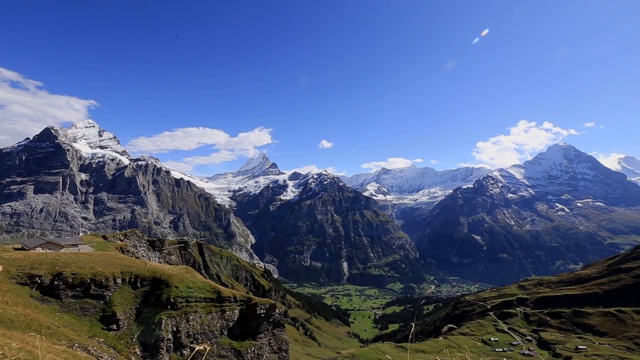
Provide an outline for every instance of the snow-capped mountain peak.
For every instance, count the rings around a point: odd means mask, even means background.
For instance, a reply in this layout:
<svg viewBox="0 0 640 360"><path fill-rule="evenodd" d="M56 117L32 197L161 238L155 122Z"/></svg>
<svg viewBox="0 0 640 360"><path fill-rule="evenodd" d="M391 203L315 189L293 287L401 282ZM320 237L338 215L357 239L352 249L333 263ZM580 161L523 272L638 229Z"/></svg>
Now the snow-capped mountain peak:
<svg viewBox="0 0 640 360"><path fill-rule="evenodd" d="M282 173L279 169L276 164L270 161L266 154L262 153L256 156L251 158L238 170L232 173L234 177L241 177L239 176L247 177L267 175L277 175Z"/></svg>
<svg viewBox="0 0 640 360"><path fill-rule="evenodd" d="M599 171L605 167L601 163L591 156L566 143L559 143L549 147L546 151L540 153L532 159L525 162L521 165L515 165L511 168L522 168L524 171L524 176L531 180L536 180L545 181L548 177L563 178L570 175L579 178L591 178L595 172Z"/></svg>
<svg viewBox="0 0 640 360"><path fill-rule="evenodd" d="M395 203L418 204L432 205L458 187L472 185L475 180L489 173L489 169L467 167L451 170L438 171L429 167L422 167L410 166L401 168L389 169L383 168L372 173L358 174L348 177L342 177L343 181L348 185L375 199Z"/></svg>
<svg viewBox="0 0 640 360"><path fill-rule="evenodd" d="M85 120L72 125L66 129L58 129L62 140L71 144L81 144L93 150L102 150L114 152L123 156L129 156L126 150L121 146L117 137L113 134L103 129L93 120Z"/></svg>
<svg viewBox="0 0 640 360"><path fill-rule="evenodd" d="M622 156L617 162L618 167L617 171L621 172L627 176L628 180L637 184L640 185L640 160L634 157L630 156Z"/></svg>
<svg viewBox="0 0 640 360"><path fill-rule="evenodd" d="M260 153L258 156L252 157L246 162L245 163L238 171L248 171L257 168L265 169L269 167L272 163L264 153Z"/></svg>
<svg viewBox="0 0 640 360"><path fill-rule="evenodd" d="M56 133L59 141L72 146L79 151L83 155L88 158L101 159L108 158L113 159L127 165L131 160L130 154L121 146L117 137L113 134L101 128L95 121L89 120L85 120L74 124L68 128L52 128L52 132Z"/></svg>

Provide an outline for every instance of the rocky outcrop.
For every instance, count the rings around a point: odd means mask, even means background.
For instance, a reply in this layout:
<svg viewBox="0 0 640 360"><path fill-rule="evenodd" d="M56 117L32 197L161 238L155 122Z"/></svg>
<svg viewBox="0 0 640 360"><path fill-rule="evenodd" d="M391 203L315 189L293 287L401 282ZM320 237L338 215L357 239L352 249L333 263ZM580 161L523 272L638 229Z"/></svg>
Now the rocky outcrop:
<svg viewBox="0 0 640 360"><path fill-rule="evenodd" d="M174 286L163 279L144 274L118 275L111 277L83 277L76 274L57 273L53 274L28 274L21 282L47 298L58 300L62 310L74 312L78 315L99 318L105 329L114 332L126 332L135 329L135 343L139 347L132 352L139 354L134 358L157 359L168 359L178 356L184 359L194 353L193 359L201 359L205 352L195 353L199 345L206 345L211 355L218 359L244 359L248 360L268 358L279 359L288 359L289 344L285 332L285 310L273 302L249 297L231 297L213 293L207 297L167 296L167 288ZM119 291L126 290L133 293L128 301L115 300Z"/></svg>
<svg viewBox="0 0 640 360"><path fill-rule="evenodd" d="M155 238L146 238L141 231L135 230L114 234L101 236L105 240L122 244L119 248L122 253L128 256L156 263L191 267L204 277L225 287L244 292L248 292L255 296L280 301L284 296L284 290L268 268L260 269L249 263L245 263L235 255L219 248L213 247L204 242L184 239L170 240ZM239 283L241 288L236 287Z"/></svg>

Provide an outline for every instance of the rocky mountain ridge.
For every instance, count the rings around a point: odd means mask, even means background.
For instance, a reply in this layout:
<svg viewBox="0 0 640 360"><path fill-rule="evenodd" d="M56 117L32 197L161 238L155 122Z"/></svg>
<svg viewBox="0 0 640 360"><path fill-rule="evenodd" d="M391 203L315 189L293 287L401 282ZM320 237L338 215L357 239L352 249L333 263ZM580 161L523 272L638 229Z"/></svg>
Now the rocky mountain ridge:
<svg viewBox="0 0 640 360"><path fill-rule="evenodd" d="M264 261L274 265L282 276L295 281L324 283L348 283L383 287L392 282L408 282L419 283L424 281L425 266L418 258L413 244L388 215L379 209L375 201L346 186L339 178L326 172L303 174L293 172L285 179L274 180L258 192L238 192L232 198L236 204L235 214L242 219L256 238L255 251Z"/></svg>
<svg viewBox="0 0 640 360"><path fill-rule="evenodd" d="M283 172L263 154L250 159L237 171L196 179L196 183L234 210L234 214L246 224L256 240L253 248L263 262L276 268L278 273L289 280L325 284L348 283L383 287L393 282L408 283L419 283L425 280L426 265L417 258L415 248L409 239L386 213L379 209L375 201L350 188L338 177L326 171L303 173L293 171ZM176 177L188 177L183 174L175 173Z"/></svg>

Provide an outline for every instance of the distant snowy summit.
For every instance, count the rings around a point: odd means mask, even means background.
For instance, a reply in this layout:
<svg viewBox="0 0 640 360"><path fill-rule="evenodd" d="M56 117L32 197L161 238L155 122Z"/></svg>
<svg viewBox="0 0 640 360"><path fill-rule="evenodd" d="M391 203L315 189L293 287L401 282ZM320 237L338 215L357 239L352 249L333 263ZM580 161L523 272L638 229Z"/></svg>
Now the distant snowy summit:
<svg viewBox="0 0 640 360"><path fill-rule="evenodd" d="M434 204L459 187L471 186L474 181L490 173L491 169L476 167L464 167L456 169L440 171L427 167L417 167L412 165L408 167L392 169L383 168L372 173L365 173L342 177L346 184L379 201L410 205L423 205Z"/></svg>
<svg viewBox="0 0 640 360"><path fill-rule="evenodd" d="M543 193L551 197L560 197L568 195L578 199L588 197L609 198L614 194L621 202L624 196L620 191L622 184L629 182L636 183L632 178L626 177L622 171L616 171L605 166L595 158L566 143L559 143L549 147L546 151L540 153L530 160L523 163L494 171L490 175L502 182L508 184L511 189L515 190L517 196L529 196L534 193ZM637 159L626 156L627 164L638 163ZM626 167L629 172L633 171L631 167ZM612 184L620 184L611 189Z"/></svg>
<svg viewBox="0 0 640 360"><path fill-rule="evenodd" d="M259 155L251 158L238 170L233 173L235 177L254 177L270 175L280 175L285 174L278 168L277 164L270 161L266 154L260 153ZM215 178L215 175L211 177L211 178Z"/></svg>
<svg viewBox="0 0 640 360"><path fill-rule="evenodd" d="M303 174L296 171L281 171L275 163L270 161L266 154L262 153L249 159L239 170L196 179L197 184L212 194L222 203L233 208L236 202L232 199L242 196L255 195L269 186L280 188L277 198L282 202L287 201L296 201L303 183L305 184L309 181L322 183L339 178L325 171L313 171Z"/></svg>
<svg viewBox="0 0 640 360"><path fill-rule="evenodd" d="M128 164L131 159L130 154L121 146L118 138L113 134L103 129L94 120L85 120L74 124L68 128L51 128L58 133L60 141L68 143L77 149L84 155L88 157L105 158L112 158L116 159L124 164Z"/></svg>
<svg viewBox="0 0 640 360"><path fill-rule="evenodd" d="M634 157L630 156L620 156L611 167L613 170L621 172L627 176L628 180L640 185L640 160Z"/></svg>
<svg viewBox="0 0 640 360"><path fill-rule="evenodd" d="M75 146L84 146L89 148L94 151L101 150L115 153L124 156L129 156L129 153L121 146L118 138L113 134L103 129L93 120L85 120L74 124L68 128L57 128L57 130L60 134L62 139Z"/></svg>
<svg viewBox="0 0 640 360"><path fill-rule="evenodd" d="M85 120L74 124L68 128L56 127L51 126L46 128L39 134L32 138L28 138L18 143L8 147L4 150L15 152L22 150L24 146L35 141L40 143L44 146L53 141L73 147L85 158L97 160L111 160L125 165L129 164L132 159L130 155L121 145L117 137L113 134L99 127L97 123L91 120Z"/></svg>

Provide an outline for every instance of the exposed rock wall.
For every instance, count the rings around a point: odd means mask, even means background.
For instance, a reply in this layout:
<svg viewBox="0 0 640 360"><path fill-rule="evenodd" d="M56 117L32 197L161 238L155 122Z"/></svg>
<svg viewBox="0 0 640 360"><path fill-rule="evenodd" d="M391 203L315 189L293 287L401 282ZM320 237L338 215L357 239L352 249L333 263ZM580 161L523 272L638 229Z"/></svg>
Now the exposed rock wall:
<svg viewBox="0 0 640 360"><path fill-rule="evenodd" d="M168 360L173 355L186 358L196 350L197 346L207 345L215 359L288 359L289 344L286 336L284 322L286 314L276 303L263 301L259 302L250 298L241 299L224 297L198 298L165 298L159 295L167 285L162 279L137 275L106 278L83 278L73 275L59 273L51 275L32 274L21 282L46 297L59 300L62 308L81 309L71 304L82 303L81 315L99 317L105 328L115 332L122 331L132 326L137 327L138 358ZM137 293L139 300L127 307L110 307L110 300L114 293L125 286ZM203 351L194 355L193 359L202 359Z"/></svg>

